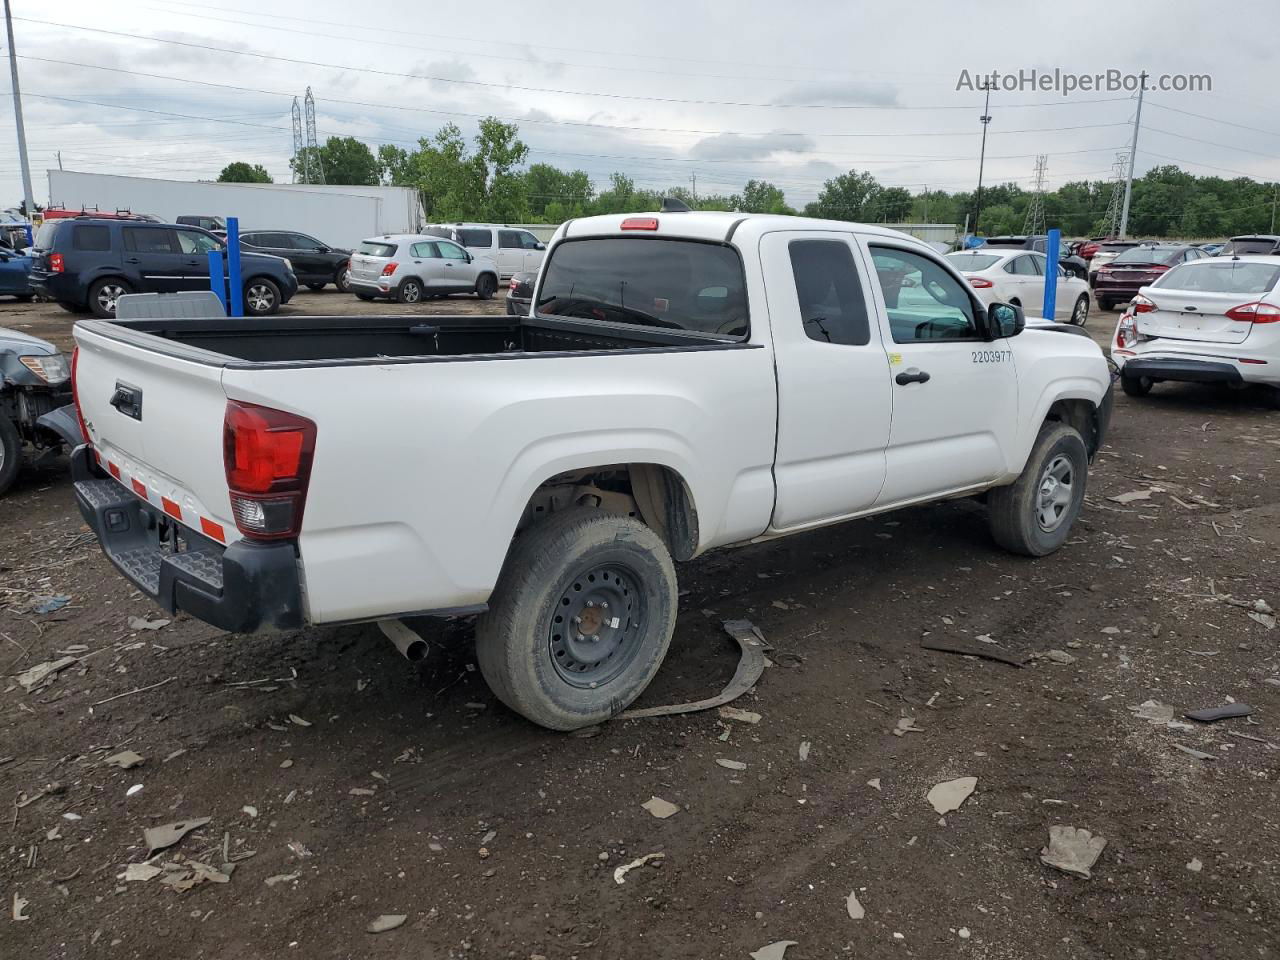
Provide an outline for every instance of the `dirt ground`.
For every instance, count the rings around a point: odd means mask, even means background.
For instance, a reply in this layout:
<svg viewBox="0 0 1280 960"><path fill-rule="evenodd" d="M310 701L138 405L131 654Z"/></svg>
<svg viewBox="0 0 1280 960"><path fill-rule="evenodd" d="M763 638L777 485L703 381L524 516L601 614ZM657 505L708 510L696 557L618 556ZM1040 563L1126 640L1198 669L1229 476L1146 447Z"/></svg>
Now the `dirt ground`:
<svg viewBox="0 0 1280 960"><path fill-rule="evenodd" d="M756 726L705 714L610 723L584 737L538 730L497 704L474 669L467 624L432 632L433 652L419 668L402 660L374 625L234 637L183 616L155 631L131 627L130 618L163 616L116 574L84 532L62 469L28 472L0 507L0 956L270 958L742 958L776 941L795 941L786 958L1269 958L1280 952L1280 635L1251 603L1280 607L1280 417L1252 395L1165 384L1140 402L1121 395L1075 536L1059 554L1033 562L1001 553L988 538L982 505L969 500L916 509L771 543L716 553L681 567L681 614L669 659L640 706L699 698L720 689L736 664L722 619L750 618L773 646L773 666L736 706L762 715ZM155 862L234 864L234 873L186 890L119 877L147 857L144 828L204 816L211 819ZM1085 828L1107 842L1089 880L1043 866L1038 857L1054 824ZM1153 723L1130 712L1149 699L1183 710L1244 702L1254 716L1206 725ZM0 322L66 343L72 318L53 308L0 305ZM974 794L941 819L925 796L937 782L976 776ZM1014 657L1058 651L1022 666L925 650L938 640ZM76 658L45 686L26 694L15 675L59 656ZM302 294L290 312L330 312L350 297ZM399 929L372 935L365 927L382 914L406 916ZM663 821L640 807L655 795L681 808ZM653 852L665 855L615 882L614 869ZM103 762L125 749L146 759L126 772ZM458 298L417 312L460 312L474 303ZM1091 317L1090 329L1105 339L1115 314ZM47 615L31 609L50 595L70 602ZM9 919L15 900L26 901L24 922ZM901 717L920 729L894 736ZM851 892L866 916L850 918Z"/></svg>

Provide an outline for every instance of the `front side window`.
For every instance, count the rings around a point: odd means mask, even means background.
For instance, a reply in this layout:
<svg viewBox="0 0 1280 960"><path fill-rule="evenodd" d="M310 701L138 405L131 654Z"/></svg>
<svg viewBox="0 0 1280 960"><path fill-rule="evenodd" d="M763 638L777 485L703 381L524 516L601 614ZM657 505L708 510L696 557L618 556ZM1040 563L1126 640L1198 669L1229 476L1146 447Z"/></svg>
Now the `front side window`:
<svg viewBox="0 0 1280 960"><path fill-rule="evenodd" d="M689 240L622 236L563 241L555 247L545 263L537 307L538 314L658 327L745 339L750 329L743 265L737 251L728 245Z"/></svg>
<svg viewBox="0 0 1280 960"><path fill-rule="evenodd" d="M467 260L467 256L466 252L453 242L445 240L440 240L435 245L439 251L439 256L445 259Z"/></svg>
<svg viewBox="0 0 1280 960"><path fill-rule="evenodd" d="M181 251L186 254L206 254L210 251L220 249L222 245L211 235L194 231L181 230L175 231Z"/></svg>
<svg viewBox="0 0 1280 960"><path fill-rule="evenodd" d="M540 242L535 235L527 231L520 231L518 234L521 246L527 250L538 250Z"/></svg>
<svg viewBox="0 0 1280 960"><path fill-rule="evenodd" d="M811 340L844 345L867 345L870 338L869 322L863 293L857 269L848 242L814 239L791 241L789 250L803 327L806 334Z"/></svg>
<svg viewBox="0 0 1280 960"><path fill-rule="evenodd" d="M104 225L75 225L72 229L72 243L73 249L83 251L107 251L111 250L110 228Z"/></svg>
<svg viewBox="0 0 1280 960"><path fill-rule="evenodd" d="M466 247L489 249L493 244L493 238L492 231L487 229L458 229L457 234L458 240Z"/></svg>
<svg viewBox="0 0 1280 960"><path fill-rule="evenodd" d="M518 231L502 230L499 233L499 247L502 249L521 249L522 245Z"/></svg>
<svg viewBox="0 0 1280 960"><path fill-rule="evenodd" d="M173 229L140 227L131 227L125 226L123 230L125 250L133 252L148 253L181 253Z"/></svg>
<svg viewBox="0 0 1280 960"><path fill-rule="evenodd" d="M893 340L898 343L944 340L976 339L979 335L972 301L965 287L941 265L921 254L897 248L873 245L870 248L889 317Z"/></svg>

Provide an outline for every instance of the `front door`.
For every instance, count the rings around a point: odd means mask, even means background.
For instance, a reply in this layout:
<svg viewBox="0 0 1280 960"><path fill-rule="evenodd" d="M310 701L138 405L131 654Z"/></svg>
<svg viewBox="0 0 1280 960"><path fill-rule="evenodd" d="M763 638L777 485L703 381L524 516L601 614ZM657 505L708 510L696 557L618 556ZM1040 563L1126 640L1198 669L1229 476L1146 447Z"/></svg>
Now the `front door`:
<svg viewBox="0 0 1280 960"><path fill-rule="evenodd" d="M776 500L771 526L774 531L790 530L856 514L873 507L885 479L885 449L890 433L890 371L879 325L875 321L870 278L853 234L829 231L787 231L764 235L760 246L775 355L778 392L778 420L775 465Z"/></svg>
<svg viewBox="0 0 1280 960"><path fill-rule="evenodd" d="M867 235L864 239L879 282L875 284L891 376L893 417L886 458L886 484L876 503L881 506L923 499L991 482L1006 473L1006 452L1014 441L1018 397L1013 355L1007 340L984 341L979 326L979 305L964 282L934 256Z"/></svg>
<svg viewBox="0 0 1280 960"><path fill-rule="evenodd" d="M175 231L178 245L183 257L182 267L183 271L178 280L176 288L184 290L210 290L210 277L208 259L208 252L222 248L223 244L210 234L200 231L179 229Z"/></svg>
<svg viewBox="0 0 1280 960"><path fill-rule="evenodd" d="M444 262L440 254L435 241L421 241L409 245L410 260L405 264L406 275L417 276L426 291L438 291L448 283L443 266Z"/></svg>
<svg viewBox="0 0 1280 960"><path fill-rule="evenodd" d="M444 287L455 292L467 291L474 288L478 271L471 256L454 242L442 239L435 243L443 262L441 267Z"/></svg>

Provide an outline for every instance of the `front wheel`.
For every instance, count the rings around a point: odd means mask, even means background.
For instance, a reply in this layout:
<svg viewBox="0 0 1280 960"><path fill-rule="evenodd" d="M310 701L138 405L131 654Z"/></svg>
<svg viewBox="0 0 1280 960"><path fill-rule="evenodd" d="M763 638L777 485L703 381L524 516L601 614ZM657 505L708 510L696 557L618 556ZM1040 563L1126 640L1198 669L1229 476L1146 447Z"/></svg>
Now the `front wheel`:
<svg viewBox="0 0 1280 960"><path fill-rule="evenodd" d="M649 685L664 659L674 627L677 605L677 581L671 556L657 533L634 518L593 508L575 508L555 514L520 534L511 548L487 613L479 618L476 635L477 662L493 693L507 706L540 726L564 732L599 723L626 709Z"/></svg>
<svg viewBox="0 0 1280 960"><path fill-rule="evenodd" d="M1121 382L1122 388L1125 394L1132 397L1141 397L1147 395L1151 390L1154 382L1148 377L1137 376L1137 377L1121 374Z"/></svg>
<svg viewBox="0 0 1280 960"><path fill-rule="evenodd" d="M348 264L343 264L336 272L334 280L334 284L340 292L346 293L350 292L350 272Z"/></svg>
<svg viewBox="0 0 1280 960"><path fill-rule="evenodd" d="M491 300L495 294L497 287L496 279L491 274L484 274L477 279L476 286L476 294L479 299L484 300Z"/></svg>
<svg viewBox="0 0 1280 960"><path fill-rule="evenodd" d="M1082 294L1077 300L1074 306L1070 319L1071 323L1081 327L1085 326L1087 319L1089 307L1089 300L1087 295Z"/></svg>
<svg viewBox="0 0 1280 960"><path fill-rule="evenodd" d="M1054 552L1064 543L1082 506L1087 482L1088 456L1084 441L1076 429L1063 423L1050 421L1043 426L1022 473L1013 484L992 490L988 496L989 522L993 537L999 545L1012 552L1037 557Z"/></svg>
<svg viewBox="0 0 1280 960"><path fill-rule="evenodd" d="M263 277L251 279L246 285L244 292L244 308L249 315L260 316L273 314L279 309L281 296L278 286L270 279Z"/></svg>
<svg viewBox="0 0 1280 960"><path fill-rule="evenodd" d="M21 439L15 426L9 418L0 413L0 495L4 494L14 483L21 467L23 447Z"/></svg>

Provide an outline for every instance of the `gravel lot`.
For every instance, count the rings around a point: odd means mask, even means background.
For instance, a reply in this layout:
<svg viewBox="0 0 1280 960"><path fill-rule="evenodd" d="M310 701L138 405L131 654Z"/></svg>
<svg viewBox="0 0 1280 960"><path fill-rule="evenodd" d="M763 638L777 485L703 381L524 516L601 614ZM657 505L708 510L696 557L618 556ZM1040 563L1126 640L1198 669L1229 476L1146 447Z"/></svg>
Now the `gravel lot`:
<svg viewBox="0 0 1280 960"><path fill-rule="evenodd" d="M729 679L736 657L720 621L749 617L774 646L774 665L736 706L762 715L756 726L703 715L611 723L583 737L537 730L496 703L473 668L468 625L432 630L433 652L419 668L401 660L376 627L364 625L255 637L230 636L184 616L154 631L131 627L129 618L162 616L117 575L85 535L63 470L28 471L0 506L0 783L2 831L0 953L3 957L410 958L742 958L774 941L795 940L786 960L834 957L1104 958L1275 957L1280 943L1280 634L1246 604L1280 605L1280 416L1250 394L1165 384L1142 402L1119 396L1110 437L1093 470L1085 515L1063 551L1035 562L1002 554L989 540L981 505L958 500L709 556L681 567L682 611L669 660L640 706L708 696ZM143 829L198 816L212 818L156 862L235 864L231 879L178 890L157 880L122 882L125 865L146 858ZM1084 827L1108 842L1088 881L1040 864L1051 825ZM1182 710L1246 702L1254 717L1175 728L1135 717L1129 709L1151 699ZM68 345L72 317L49 305L0 304L0 323ZM327 291L297 296L290 314L404 311ZM961 808L940 818L925 796L936 783L970 775L978 784ZM922 641L953 641L1016 658L1059 651L1019 666L923 649ZM28 693L11 677L59 656L76 658L45 686ZM502 310L460 296L413 309L425 314ZM374 935L365 927L380 914L405 915L403 927ZM654 795L682 808L662 821L640 807ZM666 856L615 881L616 867L659 851ZM103 760L128 749L145 760L126 772ZM1089 329L1105 340L1116 316L1093 315ZM71 598L54 613L31 612L48 595ZM25 922L8 919L16 898L26 901ZM851 892L866 911L858 921L847 910ZM1121 504L1109 498L1137 490L1150 496ZM892 733L909 716L920 732Z"/></svg>

